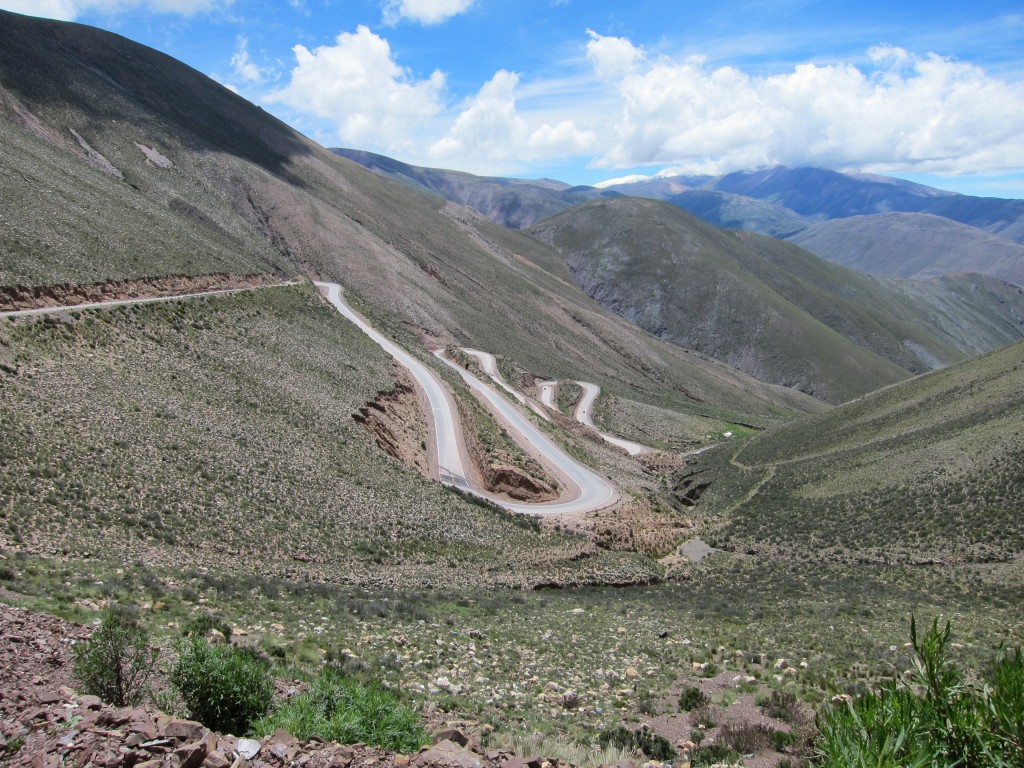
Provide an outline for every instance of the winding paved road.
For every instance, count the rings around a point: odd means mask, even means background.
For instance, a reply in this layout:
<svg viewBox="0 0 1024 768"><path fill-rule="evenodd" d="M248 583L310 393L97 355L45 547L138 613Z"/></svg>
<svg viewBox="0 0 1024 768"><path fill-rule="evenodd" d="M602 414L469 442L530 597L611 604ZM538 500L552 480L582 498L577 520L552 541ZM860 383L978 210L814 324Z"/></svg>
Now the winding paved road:
<svg viewBox="0 0 1024 768"><path fill-rule="evenodd" d="M315 282L316 286L324 290L329 301L341 314L354 323L407 369L426 393L431 406L442 482L456 485L512 511L537 515L555 515L592 511L606 507L618 500L620 492L611 482L575 460L537 429L529 419L496 391L464 369L443 357L440 352L435 354L461 376L471 388L480 393L502 417L511 429L543 455L571 483L567 500L541 503L523 503L499 499L470 486L464 468L469 462L462 454L456 431L456 409L440 379L422 363L376 331L343 301L339 284ZM473 350L466 352L480 358L485 371L491 366L497 372L493 356Z"/></svg>
<svg viewBox="0 0 1024 768"><path fill-rule="evenodd" d="M424 391L430 405L436 445L440 481L466 490L516 512L540 515L552 515L591 511L606 507L619 499L619 491L611 482L575 460L555 444L494 389L450 361L437 355L488 401L520 438L533 445L561 474L571 485L564 501L529 504L495 498L471 486L465 468L468 463L458 434L459 424L456 408L449 393L437 375L421 362L378 332L348 306L342 297L339 284L314 281L331 305L406 368ZM13 317L132 304L139 304L227 294L250 290L255 288L236 288L157 297L126 299L64 306L0 312L0 317ZM476 350L465 350L481 361L482 369L519 402L540 410L532 402L508 386L501 377L492 355Z"/></svg>
<svg viewBox="0 0 1024 768"><path fill-rule="evenodd" d="M470 387L481 394L521 438L532 445L568 479L576 486L576 494L567 501L538 503L522 503L496 499L483 494L479 494L512 511L540 515L551 515L590 511L603 508L617 501L619 497L618 489L608 480L571 457L545 435L523 414L497 392L464 369L443 357L440 353L434 353L444 362L457 372Z"/></svg>
<svg viewBox="0 0 1024 768"><path fill-rule="evenodd" d="M431 408L440 478L441 482L451 484L463 489L472 490L467 478L457 431L458 420L452 415L456 412L449 395L438 377L417 359L379 333L360 316L353 311L341 297L341 288L338 284L314 281L314 285L326 291L326 298L340 313L372 339L409 371L426 394Z"/></svg>
<svg viewBox="0 0 1024 768"><path fill-rule="evenodd" d="M576 408L575 415L576 420L597 432L605 441L624 449L633 457L649 451L648 447L599 431L592 419L592 406L600 392L600 388L596 385L588 382L577 381L576 383L582 387L584 391Z"/></svg>
<svg viewBox="0 0 1024 768"><path fill-rule="evenodd" d="M490 353L468 348L462 348L463 352L476 358L484 371L492 380L518 402L528 408L546 421L551 421L550 417L534 402L513 388L506 382L498 369L495 357Z"/></svg>

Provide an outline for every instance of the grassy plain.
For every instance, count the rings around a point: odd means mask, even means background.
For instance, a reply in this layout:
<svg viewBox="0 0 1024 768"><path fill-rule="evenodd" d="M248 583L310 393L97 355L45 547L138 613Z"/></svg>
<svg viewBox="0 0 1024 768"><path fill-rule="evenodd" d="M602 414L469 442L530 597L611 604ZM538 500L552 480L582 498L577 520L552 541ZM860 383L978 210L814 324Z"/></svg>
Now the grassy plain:
<svg viewBox="0 0 1024 768"><path fill-rule="evenodd" d="M96 558L83 565L8 553L2 585L31 596L30 603L88 622L106 599L135 604L149 627L167 644L197 617L211 612L236 629L235 641L255 645L274 659L279 676L306 680L329 659L398 691L433 721L462 719L494 726L491 744L543 743L551 753L597 752L599 734L621 723L632 729L649 722L656 730L689 736L701 714L682 712L677 701L684 686L708 686L711 710L718 722L727 723L747 700L766 701L773 690L795 695L800 709L808 710L836 693L857 693L869 685L901 675L911 662L907 641L910 612L929 624L933 616L954 621L957 660L978 669L1000 642L1018 646L1024 639L1016 602L1024 582L1020 566L973 566L958 570L801 563L720 555L695 568L688 581L629 589L591 588L535 592L500 589L369 590L206 567L158 567ZM566 692L576 694L577 704L564 706ZM790 673L776 666L783 658Z"/></svg>

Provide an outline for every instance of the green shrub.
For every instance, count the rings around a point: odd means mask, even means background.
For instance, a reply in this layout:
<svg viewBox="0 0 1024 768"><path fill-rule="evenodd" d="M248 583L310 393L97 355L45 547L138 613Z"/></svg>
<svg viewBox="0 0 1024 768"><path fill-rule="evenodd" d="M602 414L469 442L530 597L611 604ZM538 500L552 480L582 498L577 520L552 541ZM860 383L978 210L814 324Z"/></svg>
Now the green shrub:
<svg viewBox="0 0 1024 768"><path fill-rule="evenodd" d="M616 726L615 728L602 732L599 736L600 746L604 749L611 747L632 751L638 750L652 760L665 761L673 759L675 755L675 751L668 740L647 730L632 731L622 726Z"/></svg>
<svg viewBox="0 0 1024 768"><path fill-rule="evenodd" d="M229 622L219 613L211 613L203 611L192 617L182 628L182 635L189 636L207 637L211 629L215 629L222 633L226 639L231 639L232 628Z"/></svg>
<svg viewBox="0 0 1024 768"><path fill-rule="evenodd" d="M679 699L679 706L682 711L691 711L698 708L706 706L708 702L708 698L700 689L695 686L687 686L682 692Z"/></svg>
<svg viewBox="0 0 1024 768"><path fill-rule="evenodd" d="M702 678L712 678L719 674L719 668L717 664L713 662L708 662L706 666L698 672Z"/></svg>
<svg viewBox="0 0 1024 768"><path fill-rule="evenodd" d="M85 692L97 696L104 701L119 707L136 705L141 702L147 682L153 671L158 651L148 645L148 634L137 622L135 615L126 608L115 606L104 612L100 626L89 639L76 644L73 648L74 653L73 672Z"/></svg>
<svg viewBox="0 0 1024 768"><path fill-rule="evenodd" d="M795 694L789 691L773 690L768 699L762 706L765 714L787 723L793 723L801 717L801 705Z"/></svg>
<svg viewBox="0 0 1024 768"><path fill-rule="evenodd" d="M247 732L252 722L266 713L271 703L274 691L274 682L269 670L269 663L254 652L229 645L212 645L197 637L178 645L179 657L170 675L170 680L180 693L190 716L214 730L240 735Z"/></svg>
<svg viewBox="0 0 1024 768"><path fill-rule="evenodd" d="M867 693L850 702L823 710L818 717L820 766L827 768L856 765L899 765L910 768L938 765L989 766L1005 768L1024 766L1024 660L1019 649L1013 653L1000 649L982 683L970 684L947 656L951 631L949 623L940 631L937 622L919 639L915 619L911 620L911 636L915 657L915 669L911 680L888 684L879 691Z"/></svg>
<svg viewBox="0 0 1024 768"><path fill-rule="evenodd" d="M723 763L733 763L740 760L741 756L734 750L725 744L717 743L705 747L699 748L693 756L692 764L695 768L699 766L711 766Z"/></svg>
<svg viewBox="0 0 1024 768"><path fill-rule="evenodd" d="M259 719L252 726L257 735L268 735L280 728L303 741L313 738L344 743L360 742L402 752L414 752L429 739L416 713L409 707L401 703L395 695L376 684L361 683L336 670L329 669L322 672L307 691L281 704L274 712Z"/></svg>
<svg viewBox="0 0 1024 768"><path fill-rule="evenodd" d="M795 746L799 740L796 733L773 729L772 728L770 736L772 748L778 752L783 752L788 749Z"/></svg>

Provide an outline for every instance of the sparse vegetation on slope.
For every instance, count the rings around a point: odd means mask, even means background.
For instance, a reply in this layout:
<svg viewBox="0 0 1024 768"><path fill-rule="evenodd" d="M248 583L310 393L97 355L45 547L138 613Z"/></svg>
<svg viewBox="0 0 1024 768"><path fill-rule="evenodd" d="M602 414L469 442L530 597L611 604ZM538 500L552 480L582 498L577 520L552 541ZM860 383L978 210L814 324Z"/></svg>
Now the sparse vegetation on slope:
<svg viewBox="0 0 1024 768"><path fill-rule="evenodd" d="M971 289L957 290L958 280L934 286L925 294L839 267L789 244L759 235L720 231L663 202L627 198L583 204L531 228L529 233L559 249L579 286L601 303L656 336L716 357L762 380L790 386L836 403L917 373L965 359L966 355L995 348L1024 337L1024 294L1008 291L999 281L975 281Z"/></svg>
<svg viewBox="0 0 1024 768"><path fill-rule="evenodd" d="M116 551L157 562L219 563L226 559L259 572L361 584L452 584L462 579L510 583L586 578L605 570L592 545L576 537L532 532L509 522L507 515L472 504L385 455L353 417L368 399L392 386L390 359L307 287L280 287L232 296L133 306L0 322L0 427L7 438L0 446L0 541L29 550L74 557ZM612 579L649 578L656 568L617 557Z"/></svg>
<svg viewBox="0 0 1024 768"><path fill-rule="evenodd" d="M828 414L759 435L743 446L732 446L704 454L683 472L700 475L712 485L699 504L717 545L745 552L848 562L976 562L1012 560L1024 554L1024 523L1018 513L1024 506L1024 399L1020 386L1024 344L1019 344L869 395Z"/></svg>

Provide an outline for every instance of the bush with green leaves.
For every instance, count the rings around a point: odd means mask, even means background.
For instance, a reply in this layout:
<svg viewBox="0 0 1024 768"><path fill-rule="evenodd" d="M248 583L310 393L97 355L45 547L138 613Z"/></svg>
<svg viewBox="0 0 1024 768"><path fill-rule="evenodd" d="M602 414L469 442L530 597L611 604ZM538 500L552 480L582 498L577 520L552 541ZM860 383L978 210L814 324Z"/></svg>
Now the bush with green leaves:
<svg viewBox="0 0 1024 768"><path fill-rule="evenodd" d="M224 635L225 639L230 640L232 632L231 624L219 613L212 613L203 611L190 618L182 628L182 634L186 636L192 636L205 637L209 635L210 630L214 629Z"/></svg>
<svg viewBox="0 0 1024 768"><path fill-rule="evenodd" d="M104 613L99 627L90 638L74 645L73 673L84 691L118 707L138 705L143 697L147 682L153 671L158 653L157 649L150 647L146 630L140 626L134 613L126 608L114 605Z"/></svg>
<svg viewBox="0 0 1024 768"><path fill-rule="evenodd" d="M265 714L269 708L274 694L274 681L270 672L269 661L252 650L229 645L211 645L201 638L195 637L178 645L179 657L169 677L170 681L180 693L190 717L198 720L211 729L238 735L246 733L253 721Z"/></svg>
<svg viewBox="0 0 1024 768"><path fill-rule="evenodd" d="M429 740L415 710L400 702L396 695L371 682L360 682L338 670L329 668L318 676L307 691L283 703L274 711L256 721L252 727L257 735L268 735L280 728L303 741L313 738L343 743L360 742L402 752L413 752Z"/></svg>
<svg viewBox="0 0 1024 768"><path fill-rule="evenodd" d="M1012 652L1000 648L981 682L970 682L948 657L951 631L949 623L941 631L936 620L929 631L919 638L915 620L911 620L911 636L916 666L910 680L893 683L849 702L823 710L818 717L820 767L833 768L852 766L900 765L909 768L938 765L987 766L994 768L1021 768L1024 764L1024 659L1019 648Z"/></svg>
<svg viewBox="0 0 1024 768"><path fill-rule="evenodd" d="M692 764L695 768L719 765L725 763L731 764L740 759L742 756L726 744L712 744L708 746L699 748L695 753L693 757Z"/></svg>
<svg viewBox="0 0 1024 768"><path fill-rule="evenodd" d="M679 706L682 711L691 711L702 707L708 705L708 698L697 686L687 686L682 692L679 698Z"/></svg>

